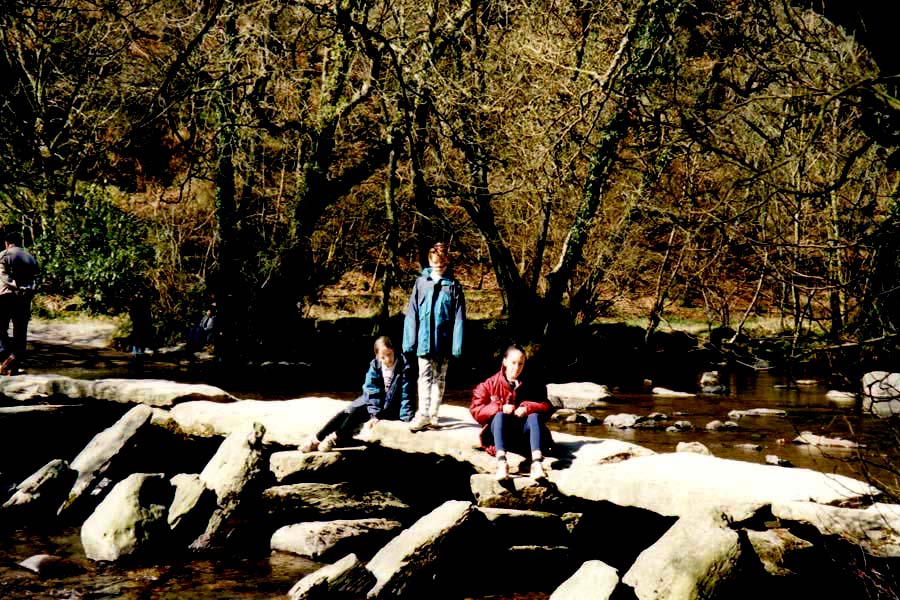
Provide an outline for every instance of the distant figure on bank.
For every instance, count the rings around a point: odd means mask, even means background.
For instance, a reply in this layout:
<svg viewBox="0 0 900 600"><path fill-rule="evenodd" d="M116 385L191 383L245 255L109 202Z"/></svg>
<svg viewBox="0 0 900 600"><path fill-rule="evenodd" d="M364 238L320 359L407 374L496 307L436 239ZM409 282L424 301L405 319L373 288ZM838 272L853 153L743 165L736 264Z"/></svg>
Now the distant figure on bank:
<svg viewBox="0 0 900 600"><path fill-rule="evenodd" d="M342 411L329 420L316 435L303 442L298 448L303 452L321 451L325 452L330 451L337 445L342 445L355 435L362 426L372 426L380 419L409 421L413 414L413 385L411 368L402 355L395 354L392 342L388 337L383 336L376 339L374 346L375 357L370 364L363 387L363 394Z"/></svg>
<svg viewBox="0 0 900 600"><path fill-rule="evenodd" d="M214 342L216 333L216 320L215 303L213 303L205 312L199 323L188 331L187 346L189 351L195 352Z"/></svg>
<svg viewBox="0 0 900 600"><path fill-rule="evenodd" d="M403 353L417 355L418 367L418 409L409 429L415 432L438 426L438 413L443 397L450 355L457 358L461 357L465 316L465 302L462 285L452 277L450 257L444 245L439 242L431 248L428 255L429 265L416 280L409 302L404 321Z"/></svg>
<svg viewBox="0 0 900 600"><path fill-rule="evenodd" d="M5 248L0 254L0 324L2 328L0 356L0 373L10 375L17 374L21 369L25 355L27 340L27 329L30 318L32 299L35 293L38 271L38 263L31 254L21 247L22 241L21 235L16 232L9 232L4 236ZM13 334L10 339L9 332L10 321L13 328Z"/></svg>
<svg viewBox="0 0 900 600"><path fill-rule="evenodd" d="M146 350L152 346L153 334L153 323L151 301L148 287L142 283L136 286L128 304L128 313L131 324L130 344L132 357L143 357Z"/></svg>
<svg viewBox="0 0 900 600"><path fill-rule="evenodd" d="M510 476L506 452L511 451L531 458L530 478L543 480L546 476L542 463L544 453L552 444L552 437L545 424L552 411L552 406L546 397L546 389L537 387L521 378L526 359L525 351L519 345L510 345L505 352L500 372L476 386L470 406L470 412L477 422L483 426L480 435L481 446L489 453L497 457L496 475L498 479L506 479Z"/></svg>

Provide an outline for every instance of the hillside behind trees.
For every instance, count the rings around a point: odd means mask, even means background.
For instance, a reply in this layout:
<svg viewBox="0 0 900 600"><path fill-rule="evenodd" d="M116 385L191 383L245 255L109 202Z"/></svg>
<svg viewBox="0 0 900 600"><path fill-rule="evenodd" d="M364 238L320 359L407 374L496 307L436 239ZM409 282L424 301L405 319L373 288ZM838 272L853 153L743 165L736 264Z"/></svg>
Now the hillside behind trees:
<svg viewBox="0 0 900 600"><path fill-rule="evenodd" d="M466 286L495 286L510 324L532 341L566 333L614 312L619 303L642 298L649 339L673 305L701 306L710 327L729 326L739 333L750 315L778 316L794 347L809 332L821 333L828 344L860 343L887 351L895 345L900 267L897 196L900 137L900 109L895 75L873 27L857 38L858 22L829 12L829 3L773 0L588 0L484 1L328 0L255 2L146 0L52 0L39 4L10 0L0 17L0 217L21 230L45 268L44 292L80 296L89 309L116 313L149 296L161 331L173 335L214 297L225 333L220 351L225 356L258 349L278 351L324 289L352 271L374 281L383 298L380 323L398 311L390 292L407 288L434 240L450 242Z"/></svg>

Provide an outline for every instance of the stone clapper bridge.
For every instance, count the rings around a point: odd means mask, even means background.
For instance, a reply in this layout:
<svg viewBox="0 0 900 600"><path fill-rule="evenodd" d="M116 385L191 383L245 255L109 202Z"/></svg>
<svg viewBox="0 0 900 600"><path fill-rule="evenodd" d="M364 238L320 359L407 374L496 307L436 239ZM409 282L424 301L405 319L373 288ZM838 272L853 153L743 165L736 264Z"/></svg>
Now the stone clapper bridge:
<svg viewBox="0 0 900 600"><path fill-rule="evenodd" d="M452 598L500 592L546 590L553 600L596 598L662 599L784 597L791 593L816 591L849 593L895 567L900 551L900 506L878 502L881 492L869 484L838 475L730 460L688 452L660 453L623 441L554 433L559 456L545 459L549 479L541 483L519 475L502 482L493 479L494 460L477 447L478 428L464 407L442 406L442 428L413 434L403 422L380 421L357 436L361 445L326 453L302 453L294 449L347 402L317 397L278 401L239 400L214 387L155 380L76 380L58 376L0 377L0 394L19 405L0 409L11 415L89 401L121 403L123 415L91 440L71 461L57 456L18 485L0 517L82 519L81 538L87 557L101 562L190 548L198 552L266 546L330 564L298 581L288 593L291 598ZM859 556L868 571L835 566L834 556ZM523 458L512 456L513 473Z"/></svg>

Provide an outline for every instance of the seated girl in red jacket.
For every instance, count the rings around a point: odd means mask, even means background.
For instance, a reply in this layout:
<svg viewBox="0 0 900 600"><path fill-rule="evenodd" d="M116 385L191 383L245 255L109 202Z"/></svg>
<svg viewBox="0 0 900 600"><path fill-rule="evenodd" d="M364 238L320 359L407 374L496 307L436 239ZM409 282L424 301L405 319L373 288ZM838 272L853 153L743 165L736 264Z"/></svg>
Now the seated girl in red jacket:
<svg viewBox="0 0 900 600"><path fill-rule="evenodd" d="M524 350L519 345L510 345L503 356L501 371L481 383L475 389L469 410L477 422L483 426L480 435L481 446L497 458L497 479L509 478L509 469L506 456L507 451L513 451L531 457L530 478L544 479L546 475L542 466L543 453L553 443L545 423L552 411L552 406L546 398L546 388L537 388L520 378L527 358Z"/></svg>
<svg viewBox="0 0 900 600"><path fill-rule="evenodd" d="M350 440L362 426L370 426L380 419L410 421L413 415L413 402L415 381L413 371L402 355L396 355L390 338L382 336L375 340L374 349L375 357L370 364L363 387L363 394L343 410L328 421L317 434L308 438L298 448L304 452L320 451L325 452Z"/></svg>

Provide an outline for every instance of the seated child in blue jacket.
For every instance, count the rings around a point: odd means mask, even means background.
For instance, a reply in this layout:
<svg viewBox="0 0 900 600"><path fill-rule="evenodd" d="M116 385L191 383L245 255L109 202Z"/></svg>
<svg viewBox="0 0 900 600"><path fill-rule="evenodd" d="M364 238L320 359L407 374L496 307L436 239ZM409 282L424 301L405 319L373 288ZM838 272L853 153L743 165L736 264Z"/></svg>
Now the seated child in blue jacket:
<svg viewBox="0 0 900 600"><path fill-rule="evenodd" d="M402 355L395 354L392 342L387 336L380 336L374 343L375 358L370 363L363 387L363 394L342 411L329 420L316 435L311 437L302 443L299 448L302 452L323 451L331 451L336 445L344 443L354 436L363 424L373 424L381 419L409 421L413 417L414 374Z"/></svg>

